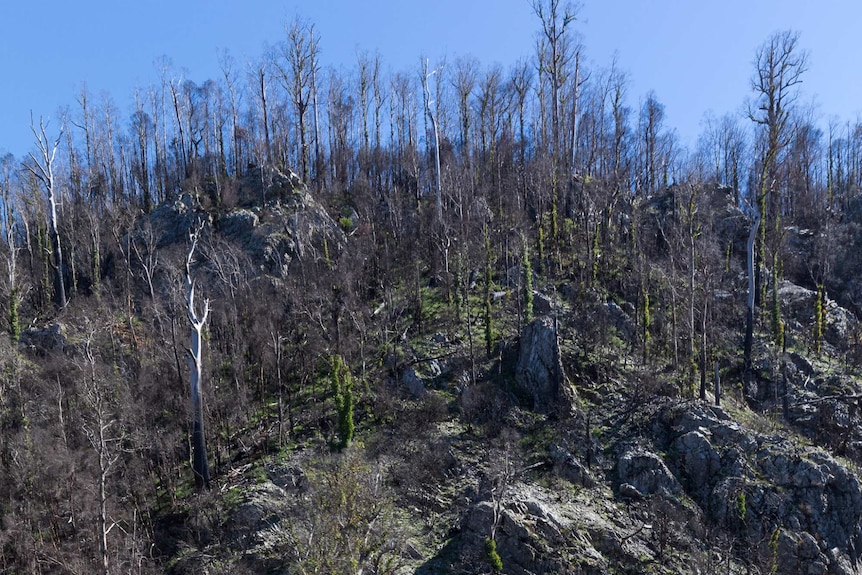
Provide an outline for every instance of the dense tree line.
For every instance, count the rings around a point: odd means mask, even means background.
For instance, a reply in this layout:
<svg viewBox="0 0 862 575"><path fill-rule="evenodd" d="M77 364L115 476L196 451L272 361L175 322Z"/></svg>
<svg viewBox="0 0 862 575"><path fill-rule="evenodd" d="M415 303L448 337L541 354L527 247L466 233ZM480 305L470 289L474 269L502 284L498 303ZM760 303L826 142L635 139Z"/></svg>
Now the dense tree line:
<svg viewBox="0 0 862 575"><path fill-rule="evenodd" d="M736 362L746 317L745 303L721 303L714 294L745 292L745 243L717 228L713 214L728 205L759 226L753 258L755 281L747 337L763 330L780 342L783 327L776 289L784 271L827 293L847 280L827 247L853 212L862 174L862 124L831 122L825 130L797 97L806 59L796 33L776 33L757 52L748 117L708 117L696 150L681 147L657 94L633 95L619 62L590 70L578 33L577 11L559 0L534 0L538 29L535 55L505 68L462 56L433 63L419 56L414 69L389 71L379 54L364 52L340 70L321 67L319 53L325 41L305 19L288 22L283 39L247 65L221 53L221 77L197 83L166 59L159 60L160 83L136 91L131 111L81 90L76 105L52 121L33 120L36 152L24 160L8 156L0 161L4 274L0 283L7 337L3 342L0 569L11 572L89 572L94 569L145 572L156 569L156 515L170 508L191 478L187 373L181 366L187 348L186 287L197 274L197 287L212 303L204 341L206 414L216 477L242 439L257 438L256 449L281 448L306 425L346 444L355 433L341 398L335 411L330 398L296 410L300 397L327 397L329 376L369 405L355 426L387 409L381 374L404 334L427 330L424 290L431 284L443 291L451 324L467 326L472 382L477 382L476 357L495 354L496 342L512 339L533 313L533 284L571 287L576 312L588 314L593 300L632 302L638 331L636 354L642 362L671 364L680 374L679 394L705 396L706 378L716 360ZM213 219L237 206L241 185L250 178L270 179L276 171L299 176L347 233L346 246L304 263L278 282L261 282L246 253L217 233L217 226L201 227L194 261L185 241L166 242L149 217L158 207L192 199ZM23 330L57 322L79 326L87 341L66 341L65 352L24 352L16 346ZM788 227L812 229L821 247L809 260L784 263ZM581 341L601 341L607 333L585 319ZM475 282L484 288L481 305L472 296ZM473 343L484 326L484 346Z"/></svg>

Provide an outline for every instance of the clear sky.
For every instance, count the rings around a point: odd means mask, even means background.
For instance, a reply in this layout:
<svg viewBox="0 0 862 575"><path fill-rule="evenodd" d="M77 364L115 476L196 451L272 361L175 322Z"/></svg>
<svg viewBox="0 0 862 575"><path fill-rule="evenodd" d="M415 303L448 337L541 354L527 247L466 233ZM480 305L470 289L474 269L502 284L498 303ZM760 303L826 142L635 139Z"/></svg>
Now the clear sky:
<svg viewBox="0 0 862 575"><path fill-rule="evenodd" d="M316 24L321 36L322 59L324 66L352 67L357 49L379 51L387 67L394 70L417 69L420 55L432 58L473 54L482 64L499 63L506 66L533 54L538 23L527 0L243 0L78 0L5 1L0 15L0 150L23 156L31 149L30 114L54 118L63 106L76 106L75 99L84 83L92 95L110 94L126 121L135 88L157 83L156 58L167 56L197 82L219 76L218 51L227 48L240 62L260 57L266 45L281 41L285 23L298 13ZM748 94L754 51L774 31L790 28L801 32L801 46L810 52L809 71L804 77L804 100L816 102L824 125L832 115L852 122L862 109L862 83L858 64L862 61L862 46L856 29L862 20L862 3L852 0L706 0L584 0L577 25L591 66L608 67L616 53L618 66L630 75L629 104L635 108L650 89L666 107L666 124L677 129L683 144L694 144L705 112L739 113Z"/></svg>

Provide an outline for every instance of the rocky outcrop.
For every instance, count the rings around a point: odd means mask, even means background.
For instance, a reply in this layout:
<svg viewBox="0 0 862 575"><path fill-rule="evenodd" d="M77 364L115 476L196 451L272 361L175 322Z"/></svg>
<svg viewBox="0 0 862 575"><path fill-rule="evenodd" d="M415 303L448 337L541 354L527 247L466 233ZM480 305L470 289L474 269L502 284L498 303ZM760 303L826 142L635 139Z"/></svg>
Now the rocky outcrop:
<svg viewBox="0 0 862 575"><path fill-rule="evenodd" d="M236 209L223 216L219 221L219 230L228 237L240 237L252 234L261 221L258 215L252 211L247 209Z"/></svg>
<svg viewBox="0 0 862 575"><path fill-rule="evenodd" d="M335 258L343 249L347 240L340 227L303 187L291 191L289 195L276 195L279 200L249 209L235 210L224 215L218 222L219 228L228 240L238 244L269 274L284 277L300 262L324 261Z"/></svg>
<svg viewBox="0 0 862 575"><path fill-rule="evenodd" d="M161 204L150 214L148 222L154 232L157 248L188 242L188 231L200 222L210 222L225 240L241 248L263 272L278 277L286 277L301 262L325 261L333 259L343 250L347 238L339 226L313 197L294 173L286 175L276 170L271 171L261 182L261 171L257 168L243 180L241 202L244 206L212 214L203 207L196 195L184 192L175 201Z"/></svg>
<svg viewBox="0 0 862 575"><path fill-rule="evenodd" d="M588 575L602 575L616 571L612 566L626 565L634 572L642 572L653 558L653 552L635 535L639 534L638 525L625 520L612 505L598 509L591 504L597 493L585 492L581 497L563 502L554 492L529 484L519 483L509 487L502 501L484 500L474 505L466 516L460 537L462 554L472 568L469 572L486 573L491 570L483 544L493 531L505 573L515 575L528 575L548 573L580 573Z"/></svg>
<svg viewBox="0 0 862 575"><path fill-rule="evenodd" d="M709 214L714 228L721 239L721 245L731 245L734 253L744 253L750 221L739 208L739 202L735 199L733 188L718 185L700 190L702 197L699 203L708 208L702 211ZM661 232L661 228L667 229L685 208L690 192L688 187L674 184L653 196L641 206L642 219L639 225L650 233L645 237L655 237L656 247L661 251L669 249L665 237Z"/></svg>
<svg viewBox="0 0 862 575"><path fill-rule="evenodd" d="M553 308L553 303L550 297L538 291L533 290L533 310L536 315L551 315Z"/></svg>
<svg viewBox="0 0 862 575"><path fill-rule="evenodd" d="M630 344L635 342L637 338L637 327L632 317L635 312L632 305L627 302L624 305L625 309L617 304L613 301L610 301L605 304L605 310L610 324L615 330L621 339Z"/></svg>
<svg viewBox="0 0 862 575"><path fill-rule="evenodd" d="M425 383L413 367L408 366L403 369L400 376L400 381L414 398L421 398L427 393Z"/></svg>
<svg viewBox="0 0 862 575"><path fill-rule="evenodd" d="M620 457L617 464L617 469L621 495L638 498L649 495L659 494L668 496L681 494L682 490L680 484L668 468L660 456L644 449L634 448L624 452Z"/></svg>
<svg viewBox="0 0 862 575"><path fill-rule="evenodd" d="M512 498L499 506L493 501L482 501L473 507L466 519L464 528L466 532L464 539L466 546L477 559L476 564L480 563L484 550L484 541L491 536L492 530L497 544L497 550L503 562L506 572L515 575L524 575L539 573L561 572L563 566L558 558L554 558L554 549L564 544L562 532L567 522L550 507L525 490L519 490Z"/></svg>
<svg viewBox="0 0 862 575"><path fill-rule="evenodd" d="M150 214L147 220L141 225L150 225L154 233L157 248L162 248L179 243L188 242L188 234L191 229L200 222L210 222L210 216L203 209L196 196L189 193L182 193L172 202L165 202L156 207Z"/></svg>
<svg viewBox="0 0 862 575"><path fill-rule="evenodd" d="M718 408L693 406L672 417L670 423L675 436L671 441L673 466L688 494L715 523L736 532L755 549L766 533L779 536L778 573L831 573L850 575L858 572L862 547L862 487L852 471L821 449L801 447L782 437L758 435L742 428Z"/></svg>
<svg viewBox="0 0 862 575"><path fill-rule="evenodd" d="M571 452L559 445L552 445L549 450L549 454L556 470L561 477L574 484L586 487L594 487L596 482L588 468L583 464Z"/></svg>
<svg viewBox="0 0 862 575"><path fill-rule="evenodd" d="M44 355L51 353L61 353L65 350L67 343L66 329L64 325L60 323L54 323L38 328L30 328L22 331L20 335L19 344L37 354Z"/></svg>
<svg viewBox="0 0 862 575"><path fill-rule="evenodd" d="M797 322L802 329L812 329L814 321L815 301L818 293L787 281L782 281L779 290L779 295L783 312L793 321ZM825 330L824 337L827 342L837 348L844 349L850 345L851 335L857 328L858 322L854 314L827 297L824 308L825 318Z"/></svg>
<svg viewBox="0 0 862 575"><path fill-rule="evenodd" d="M690 490L700 501L705 501L709 495L710 480L719 469L721 465L720 456L705 434L709 430L694 430L678 437L673 444L673 448L679 455L678 459L681 475L690 483Z"/></svg>
<svg viewBox="0 0 862 575"><path fill-rule="evenodd" d="M267 531L275 527L284 515L287 509L287 493L283 489L268 480L258 484L244 488L241 495L241 500L232 508L226 520L226 524L230 529L229 536L234 543L246 549L259 546L266 547L268 542Z"/></svg>
<svg viewBox="0 0 862 575"><path fill-rule="evenodd" d="M305 186L301 179L297 174L290 170L285 173L278 169L262 166L258 166L250 169L245 173L240 186L238 197L239 203L244 206L261 205L277 200L281 201L294 193L306 191Z"/></svg>
<svg viewBox="0 0 862 575"><path fill-rule="evenodd" d="M518 359L516 366L514 383L516 394L527 402L529 407L541 413L556 413L568 416L574 408L575 393L564 372L555 322L553 318L546 316L537 318L525 327L521 335Z"/></svg>
<svg viewBox="0 0 862 575"><path fill-rule="evenodd" d="M284 527L280 523L289 513L293 494L266 479L253 485L235 486L226 490L220 503L220 524L214 524L203 516L193 516L189 518L190 527L197 528L200 549L187 545L167 571L172 575L191 575L219 571L219 567L229 560L236 561L235 568L241 572L268 573L282 566L283 561L279 556L285 535Z"/></svg>

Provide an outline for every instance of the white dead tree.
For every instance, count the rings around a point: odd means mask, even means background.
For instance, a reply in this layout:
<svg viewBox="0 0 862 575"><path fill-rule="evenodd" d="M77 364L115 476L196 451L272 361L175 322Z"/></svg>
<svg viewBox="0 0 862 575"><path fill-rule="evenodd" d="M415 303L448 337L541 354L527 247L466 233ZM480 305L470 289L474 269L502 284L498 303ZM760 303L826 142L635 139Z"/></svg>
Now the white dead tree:
<svg viewBox="0 0 862 575"><path fill-rule="evenodd" d="M434 102L431 97L431 93L429 83L430 78L439 71L439 68L431 71L428 70L429 64L427 58L424 62L423 90L425 111L428 117L431 121L434 134L435 150L435 164L436 186L435 194L436 204L436 215L438 223L442 226L443 220L442 196L440 157L439 138L439 132L437 120L432 109Z"/></svg>
<svg viewBox="0 0 862 575"><path fill-rule="evenodd" d="M17 256L20 249L16 240L16 219L14 206L10 188L11 162L4 158L0 167L0 190L2 190L2 208L0 208L0 219L2 223L8 250L6 257L6 266L9 302L8 309L9 334L13 342L17 342L20 335L20 326L18 309L20 302L20 290L17 284Z"/></svg>
<svg viewBox="0 0 862 575"><path fill-rule="evenodd" d="M63 259L60 238L58 229L57 198L57 192L53 170L55 156L63 134L59 134L52 144L47 136L44 121L40 118L38 131L31 118L31 129L35 137L39 153L38 158L33 152L29 154L31 161L26 164L28 171L46 187L48 202L48 223L50 239L52 243L54 276L54 293L56 305L60 308L65 307L67 302L63 277Z"/></svg>
<svg viewBox="0 0 862 575"><path fill-rule="evenodd" d="M84 351L90 378L85 387L85 399L90 411L82 430L98 456L98 474L97 478L98 494L98 536L102 567L101 572L105 575L110 574L108 536L117 523L110 519L107 508L108 495L107 490L108 479L114 465L118 461L121 454L120 445L123 439L122 430L118 430L119 423L111 411L109 398L106 398L103 383L99 381L96 369L96 361L92 351L92 331L86 341Z"/></svg>
<svg viewBox="0 0 862 575"><path fill-rule="evenodd" d="M139 276L146 281L150 301L155 301L154 277L159 265L159 255L157 249L157 235L151 223L148 220L143 227L141 234L134 238L131 244L131 248L134 253L140 267Z"/></svg>
<svg viewBox="0 0 862 575"><path fill-rule="evenodd" d="M191 269L200 234L203 226L201 225L189 232L190 246L186 261L187 314L191 327L191 346L187 349L190 374L190 382L193 423L192 441L193 457L193 469L197 486L208 488L210 479L209 474L204 427L204 416L201 377L202 377L202 330L205 324L209 311L209 299L204 299L203 310L201 314L197 313L195 302L195 283L191 273Z"/></svg>

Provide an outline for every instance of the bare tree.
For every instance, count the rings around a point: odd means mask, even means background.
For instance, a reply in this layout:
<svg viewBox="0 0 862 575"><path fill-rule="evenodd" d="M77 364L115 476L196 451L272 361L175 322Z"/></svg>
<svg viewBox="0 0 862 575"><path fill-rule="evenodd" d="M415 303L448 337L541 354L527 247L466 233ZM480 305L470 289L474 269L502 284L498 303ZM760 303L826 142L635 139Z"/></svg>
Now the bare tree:
<svg viewBox="0 0 862 575"><path fill-rule="evenodd" d="M462 155L466 159L469 167L471 154L470 129L471 125L470 106L470 99L476 84L478 72L478 64L475 59L457 59L453 83L458 99L458 108L460 131L460 139Z"/></svg>
<svg viewBox="0 0 862 575"><path fill-rule="evenodd" d="M287 27L287 41L283 44L281 49L283 60L276 59L276 69L284 88L289 94L295 110L300 148L299 153L299 163L300 175L303 181L308 181L309 171L309 150L307 116L312 100L316 101L315 88L315 81L318 64L319 37L313 25L297 17Z"/></svg>
<svg viewBox="0 0 862 575"><path fill-rule="evenodd" d="M518 123L518 145L520 168L523 170L526 164L526 156L527 142L525 126L525 113L528 95L532 87L533 78L532 71L526 60L520 60L515 66L512 71L510 80L511 86L515 93L515 103L517 111Z"/></svg>
<svg viewBox="0 0 862 575"><path fill-rule="evenodd" d="M564 82L565 68L571 55L571 47L568 42L567 32L571 23L575 21L578 7L574 4L560 0L533 0L532 7L541 22L541 40L540 47L545 54L541 71L545 73L550 80L551 92L552 150L555 156L559 156L561 149L560 92Z"/></svg>
<svg viewBox="0 0 862 575"><path fill-rule="evenodd" d="M187 307L187 313L191 328L191 346L187 349L190 374L190 382L193 422L192 444L193 452L193 469L197 486L208 488L210 479L206 448L202 388L202 330L206 322L209 311L209 299L204 299L203 311L198 315L195 303L195 284L191 270L195 253L203 226L200 225L189 232L190 245L185 264L186 273Z"/></svg>
<svg viewBox="0 0 862 575"><path fill-rule="evenodd" d="M31 119L31 129L36 139L39 155L38 157L31 152L30 157L31 161L25 165L31 174L42 183L46 190L48 203L48 223L50 238L52 243L54 278L54 299L58 308L64 308L67 302L63 274L63 257L59 231L59 223L57 210L58 202L58 191L55 179L54 168L54 161L62 136L62 131L53 142L48 138L44 121L40 117L38 130Z"/></svg>
<svg viewBox="0 0 862 575"><path fill-rule="evenodd" d="M2 209L0 209L0 215L8 250L6 257L7 284L9 303L7 315L9 323L9 333L13 342L17 342L20 335L19 308L20 300L20 289L17 282L18 275L17 270L17 256L20 249L17 238L15 209L11 193L11 175L14 158L10 154L0 158L0 197L2 197Z"/></svg>
<svg viewBox="0 0 862 575"><path fill-rule="evenodd" d="M770 183L775 177L779 152L787 145L789 138L787 127L793 105L798 97L797 87L802 82L801 76L807 69L807 54L798 48L799 33L791 31L784 31L773 34L758 50L755 59L755 72L751 82L752 90L755 94L755 100L749 104L748 115L751 120L766 130L766 146L758 185L758 204L763 217L767 200L769 199L771 210L777 201L773 193L768 199L766 195L771 192Z"/></svg>
<svg viewBox="0 0 862 575"><path fill-rule="evenodd" d="M440 71L440 68L429 71L429 63L426 58L423 62L423 91L425 112L432 124L434 139L435 174L436 178L435 187L436 217L438 225L442 227L443 223L442 193L441 178L439 133L438 122L432 107L434 103L429 85L429 81L432 76Z"/></svg>
<svg viewBox="0 0 862 575"><path fill-rule="evenodd" d="M807 67L807 54L798 48L799 33L791 31L776 32L758 49L755 59L755 72L750 83L756 99L749 105L748 115L753 122L764 130L765 145L757 187L755 200L762 224L759 230L755 277L760 278L759 270L765 258L767 228L772 224L772 236L773 278L777 280L778 260L778 251L781 233L781 211L779 193L775 188L780 152L787 146L789 139L788 123L793 105L798 97L798 86ZM778 308L777 285L773 285L774 295L773 331L777 341L781 339L780 312Z"/></svg>
<svg viewBox="0 0 862 575"><path fill-rule="evenodd" d="M711 177L718 183L731 187L733 191L735 204L739 204L740 198L739 194L741 170L741 164L745 151L745 134L734 115L727 114L718 119L708 114L705 120L705 130L699 143L704 162L708 163L712 172Z"/></svg>
<svg viewBox="0 0 862 575"><path fill-rule="evenodd" d="M153 122L144 110L144 102L137 91L135 97L135 110L131 122L135 137L131 142L135 148L136 164L133 169L137 182L142 194L142 202L145 213L149 213L153 207L153 201L149 171L149 164L148 153L150 134L153 130Z"/></svg>
<svg viewBox="0 0 862 575"><path fill-rule="evenodd" d="M658 140L664 117L664 107L658 100L654 92L649 92L641 110L640 125L643 149L641 171L643 180L643 194L650 197L658 188L657 180L660 169L659 162Z"/></svg>
<svg viewBox="0 0 862 575"><path fill-rule="evenodd" d="M747 387L751 380L753 367L751 358L752 354L756 288L755 283L756 260L755 245L758 234L758 230L761 224L761 215L755 206L746 250L747 258L748 286L746 325L743 354L744 370L744 379Z"/></svg>
<svg viewBox="0 0 862 575"><path fill-rule="evenodd" d="M241 161L242 155L240 147L240 128L239 123L240 103L242 96L241 88L235 70L235 59L226 51L220 53L219 60L220 66L226 87L228 91L231 117L231 142L233 165L233 175L237 177L242 173Z"/></svg>
<svg viewBox="0 0 862 575"><path fill-rule="evenodd" d="M146 281L149 296L151 302L155 301L154 278L156 272L159 265L159 255L157 249L157 235L151 223L148 219L144 224L141 232L133 237L130 246L137 260L140 267L140 277Z"/></svg>
<svg viewBox="0 0 862 575"><path fill-rule="evenodd" d="M119 443L124 439L117 419L111 411L109 399L97 374L97 365L92 346L93 333L91 332L86 340L84 352L88 372L88 379L85 389L85 399L90 410L88 421L83 426L84 434L97 454L98 474L97 478L98 494L98 532L102 569L102 573L106 575L110 574L108 536L117 524L109 518L107 506L108 495L107 488L108 478L115 463L119 460L120 454Z"/></svg>
<svg viewBox="0 0 862 575"><path fill-rule="evenodd" d="M368 109L369 105L369 96L371 80L371 72L372 62L367 52L357 53L358 75L359 105L361 120L362 139L361 150L365 154L370 146L370 135Z"/></svg>

